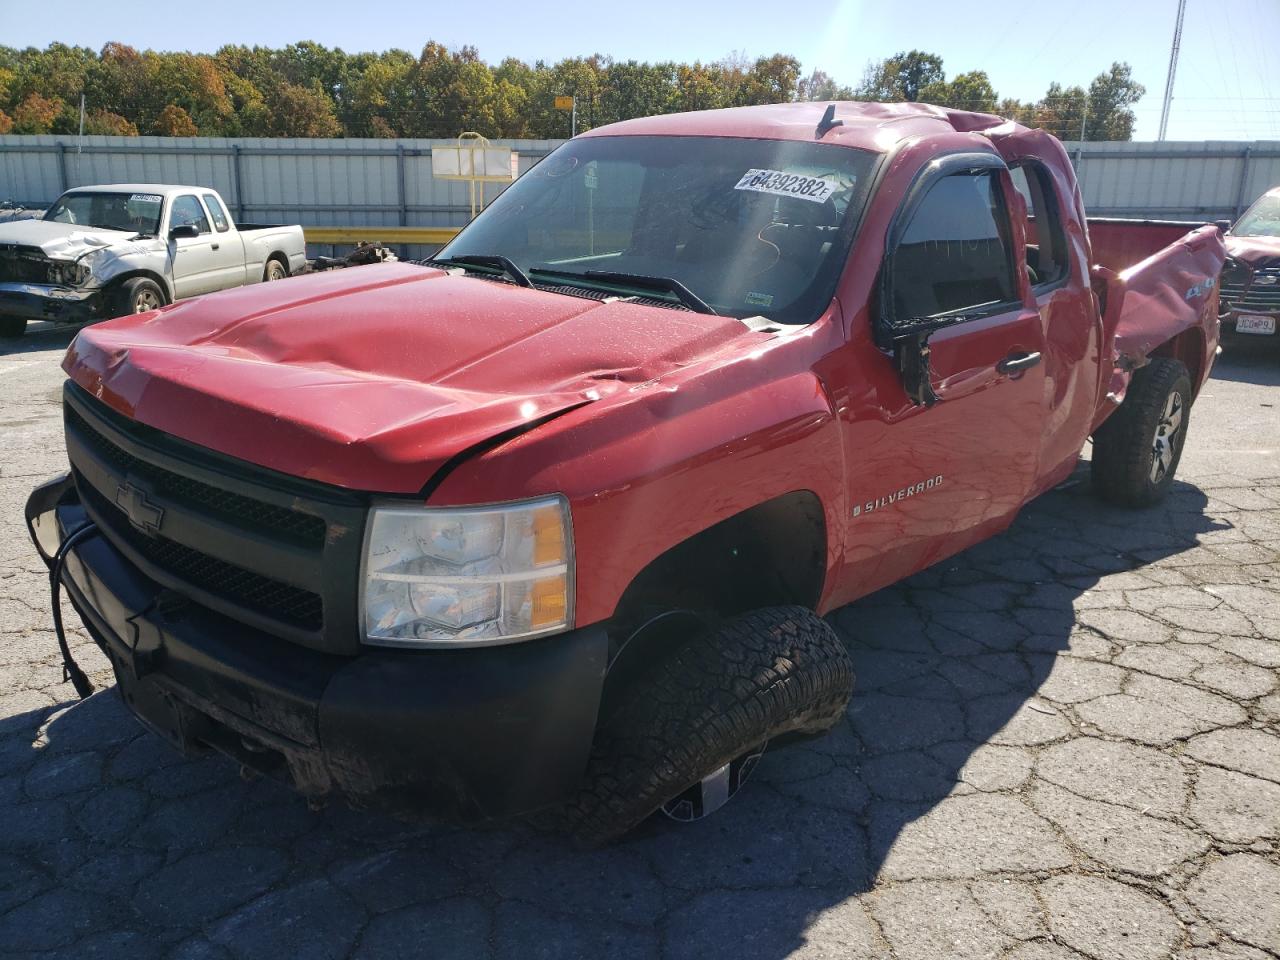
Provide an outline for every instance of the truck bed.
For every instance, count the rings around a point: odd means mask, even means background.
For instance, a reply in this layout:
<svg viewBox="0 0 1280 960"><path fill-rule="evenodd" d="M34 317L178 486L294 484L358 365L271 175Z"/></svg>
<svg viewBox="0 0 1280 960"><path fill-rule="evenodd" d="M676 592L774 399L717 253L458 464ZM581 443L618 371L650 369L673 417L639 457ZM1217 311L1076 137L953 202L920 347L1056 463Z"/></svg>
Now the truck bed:
<svg viewBox="0 0 1280 960"><path fill-rule="evenodd" d="M1094 263L1119 273L1207 225L1203 222L1110 218L1087 218Z"/></svg>

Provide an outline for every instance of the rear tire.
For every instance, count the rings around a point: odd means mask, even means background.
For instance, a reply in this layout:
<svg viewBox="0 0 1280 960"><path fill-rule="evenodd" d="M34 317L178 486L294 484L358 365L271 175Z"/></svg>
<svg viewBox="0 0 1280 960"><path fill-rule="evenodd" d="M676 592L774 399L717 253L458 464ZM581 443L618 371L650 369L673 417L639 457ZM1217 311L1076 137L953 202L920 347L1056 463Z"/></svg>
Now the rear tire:
<svg viewBox="0 0 1280 960"><path fill-rule="evenodd" d="M121 316L149 312L165 305L168 299L159 285L146 277L134 277L121 284L112 300L112 316Z"/></svg>
<svg viewBox="0 0 1280 960"><path fill-rule="evenodd" d="M1095 432L1091 470L1095 490L1102 499L1125 506L1142 507L1153 505L1165 497L1172 485L1185 441L1191 405L1191 384L1188 371L1182 363L1168 358L1157 358L1134 373L1123 403Z"/></svg>
<svg viewBox="0 0 1280 960"><path fill-rule="evenodd" d="M588 846L615 840L662 807L675 819L698 819L704 812L699 808L692 817L680 815L689 791L719 775L736 790L767 741L787 733L816 734L832 728L843 715L853 688L853 665L840 638L826 622L802 606L755 610L690 639L633 684L597 732L583 787L557 814L555 824ZM719 802L729 799L721 782Z"/></svg>
<svg viewBox="0 0 1280 960"><path fill-rule="evenodd" d="M0 338L17 338L22 336L25 332L27 324L27 318L23 317L5 316L0 316Z"/></svg>
<svg viewBox="0 0 1280 960"><path fill-rule="evenodd" d="M267 261L264 269L263 282L271 282L287 278L289 275L288 267L278 259L271 259Z"/></svg>

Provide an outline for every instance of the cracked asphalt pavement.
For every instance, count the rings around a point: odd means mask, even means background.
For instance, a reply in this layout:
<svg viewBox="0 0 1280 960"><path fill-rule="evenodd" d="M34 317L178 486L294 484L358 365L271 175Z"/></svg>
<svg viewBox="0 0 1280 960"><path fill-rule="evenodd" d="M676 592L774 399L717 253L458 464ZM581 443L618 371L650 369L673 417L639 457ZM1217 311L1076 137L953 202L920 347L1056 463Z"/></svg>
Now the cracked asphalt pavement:
<svg viewBox="0 0 1280 960"><path fill-rule="evenodd" d="M749 784L722 813L694 826L652 822L620 845L590 853L516 826L475 829L394 821L333 806L319 812L271 782L244 782L221 756L184 760L130 718L116 694L105 660L76 626L75 651L102 691L81 704L63 682L48 613L46 572L26 539L20 512L29 487L64 468L58 401L66 333L37 328L0 358L0 954L23 956L226 958L238 957L838 958L1066 960L1264 960L1280 956L1280 350L1251 357L1246 343L1223 357L1193 413L1189 444L1174 492L1163 506L1135 513L1103 506L1090 496L1086 477L1031 504L1008 533L831 616L853 654L860 679L845 722L828 738L768 754Z"/></svg>

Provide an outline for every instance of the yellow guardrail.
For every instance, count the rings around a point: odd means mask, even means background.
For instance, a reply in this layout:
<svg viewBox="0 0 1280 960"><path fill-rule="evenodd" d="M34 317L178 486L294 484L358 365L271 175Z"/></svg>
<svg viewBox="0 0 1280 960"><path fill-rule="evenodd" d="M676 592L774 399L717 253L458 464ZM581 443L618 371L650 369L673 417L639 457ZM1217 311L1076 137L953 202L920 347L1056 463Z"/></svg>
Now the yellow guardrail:
<svg viewBox="0 0 1280 960"><path fill-rule="evenodd" d="M352 226L334 227L303 226L306 243L323 244L352 244L360 241L433 245L443 245L459 233L459 227Z"/></svg>

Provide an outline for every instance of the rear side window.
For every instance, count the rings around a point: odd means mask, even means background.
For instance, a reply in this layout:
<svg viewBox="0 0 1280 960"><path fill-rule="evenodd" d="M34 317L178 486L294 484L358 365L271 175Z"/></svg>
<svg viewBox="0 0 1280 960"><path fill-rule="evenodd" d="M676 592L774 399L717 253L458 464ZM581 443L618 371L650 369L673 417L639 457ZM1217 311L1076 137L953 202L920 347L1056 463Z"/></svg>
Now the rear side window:
<svg viewBox="0 0 1280 960"><path fill-rule="evenodd" d="M1047 172L1039 163L1029 162L1012 168L1010 172L1014 186L1026 201L1028 217L1026 224L1026 259L1031 286L1040 286L1055 283L1066 278L1068 274L1067 245L1055 190Z"/></svg>
<svg viewBox="0 0 1280 960"><path fill-rule="evenodd" d="M203 197L206 206L213 221L215 228L218 232L226 232L229 228L229 221L226 215L225 211L216 195L206 193Z"/></svg>
<svg viewBox="0 0 1280 960"><path fill-rule="evenodd" d="M993 170L950 175L936 181L914 211L894 254L892 285L895 313L898 321L979 310L1015 300L1017 290L1008 235L1008 220L999 183Z"/></svg>
<svg viewBox="0 0 1280 960"><path fill-rule="evenodd" d="M170 227L192 224L196 225L201 234L210 233L209 222L197 197L193 195L183 195L178 197L173 202L170 218Z"/></svg>

